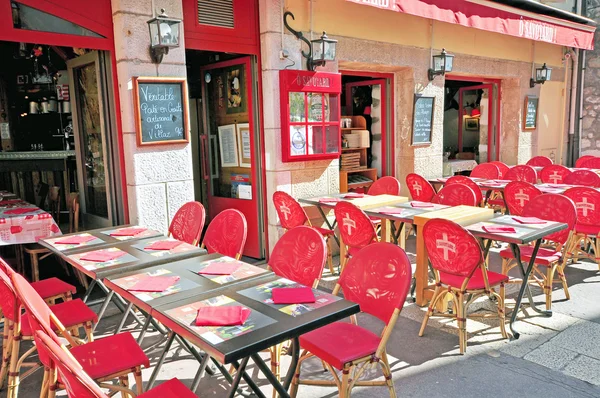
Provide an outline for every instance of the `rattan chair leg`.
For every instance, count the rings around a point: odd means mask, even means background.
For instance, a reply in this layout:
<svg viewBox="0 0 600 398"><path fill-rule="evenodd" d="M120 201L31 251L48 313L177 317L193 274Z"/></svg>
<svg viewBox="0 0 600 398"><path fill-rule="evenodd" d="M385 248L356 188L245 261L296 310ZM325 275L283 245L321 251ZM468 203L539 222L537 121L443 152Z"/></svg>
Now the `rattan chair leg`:
<svg viewBox="0 0 600 398"><path fill-rule="evenodd" d="M396 394L395 389L393 382L391 370L387 356L388 355L384 352L382 356L381 360L379 363L381 366L385 381L389 391L390 395L391 398L396 398Z"/></svg>
<svg viewBox="0 0 600 398"><path fill-rule="evenodd" d="M546 301L546 309L547 311L551 310L552 302L552 293L554 273L555 267L548 267L546 275L544 282L544 290Z"/></svg>
<svg viewBox="0 0 600 398"><path fill-rule="evenodd" d="M4 387L7 380L9 369L10 359L12 351L12 325L8 324L10 323L6 318L4 322L5 322L3 334L2 359L2 363L0 371L0 390Z"/></svg>
<svg viewBox="0 0 600 398"><path fill-rule="evenodd" d="M277 380L280 380L280 365L282 348L283 344L278 344L271 348L271 371L275 376ZM272 394L273 398L277 398L278 394L274 388Z"/></svg>
<svg viewBox="0 0 600 398"><path fill-rule="evenodd" d="M427 325L429 319L432 315L436 304L438 300L441 296L440 291L441 290L440 286L436 286L427 311L422 323L419 333L419 337L423 336L425 328Z"/></svg>
<svg viewBox="0 0 600 398"><path fill-rule="evenodd" d="M340 398L349 398L350 394L349 393L349 377L350 369L346 367L342 370L342 376L341 387L339 393Z"/></svg>
<svg viewBox="0 0 600 398"><path fill-rule="evenodd" d="M144 391L143 390L143 385L142 372L141 367L136 367L135 371L134 372L134 378L136 385L136 393L137 395L141 395Z"/></svg>

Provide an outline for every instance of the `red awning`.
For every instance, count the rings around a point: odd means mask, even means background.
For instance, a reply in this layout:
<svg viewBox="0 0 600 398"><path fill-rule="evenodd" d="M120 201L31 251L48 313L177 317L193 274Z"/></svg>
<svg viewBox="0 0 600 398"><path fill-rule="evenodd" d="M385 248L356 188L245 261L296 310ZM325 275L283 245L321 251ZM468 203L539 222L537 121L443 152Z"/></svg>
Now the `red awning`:
<svg viewBox="0 0 600 398"><path fill-rule="evenodd" d="M439 0L346 0L356 3L394 11L440 21L518 37L560 45L588 50L592 50L594 46L594 37L595 27L534 13L497 3L483 0L461 0L457 1Z"/></svg>

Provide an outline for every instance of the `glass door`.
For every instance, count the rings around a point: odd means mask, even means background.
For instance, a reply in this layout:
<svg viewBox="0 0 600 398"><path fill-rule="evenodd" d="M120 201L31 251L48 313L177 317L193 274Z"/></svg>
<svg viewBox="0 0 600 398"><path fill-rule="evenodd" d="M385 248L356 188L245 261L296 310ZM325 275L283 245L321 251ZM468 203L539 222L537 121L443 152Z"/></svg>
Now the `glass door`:
<svg viewBox="0 0 600 398"><path fill-rule="evenodd" d="M498 87L498 83L487 83L465 87L460 87L459 92L458 144L458 152L471 151L478 154L478 160L480 163L498 160L499 148L498 107L497 108Z"/></svg>

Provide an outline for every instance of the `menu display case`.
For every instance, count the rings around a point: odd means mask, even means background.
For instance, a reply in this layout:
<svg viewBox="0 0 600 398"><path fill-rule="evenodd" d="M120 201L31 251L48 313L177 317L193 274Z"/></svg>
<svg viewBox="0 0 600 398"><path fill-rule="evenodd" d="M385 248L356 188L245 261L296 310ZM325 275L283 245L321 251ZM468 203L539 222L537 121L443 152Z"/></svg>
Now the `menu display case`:
<svg viewBox="0 0 600 398"><path fill-rule="evenodd" d="M335 159L340 156L341 148L340 123L340 108L341 74L333 73L293 70L281 70L280 74L282 150L282 162L288 162L330 159Z"/></svg>

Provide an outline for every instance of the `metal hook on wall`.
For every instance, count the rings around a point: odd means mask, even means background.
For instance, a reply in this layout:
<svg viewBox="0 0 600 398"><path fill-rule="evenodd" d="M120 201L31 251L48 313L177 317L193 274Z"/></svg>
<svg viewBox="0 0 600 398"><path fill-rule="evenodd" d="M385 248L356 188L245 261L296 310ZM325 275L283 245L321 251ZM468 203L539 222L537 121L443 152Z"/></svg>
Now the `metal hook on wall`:
<svg viewBox="0 0 600 398"><path fill-rule="evenodd" d="M302 32L297 31L290 26L287 19L290 16L294 21L295 19L294 15L290 11L286 11L283 16L283 21L284 25L297 39L301 40L306 43L309 49L308 53L301 50L301 54L307 59L307 70L314 70L312 63L312 48L311 44L309 40L305 38ZM288 67L295 65L295 60L293 64Z"/></svg>

